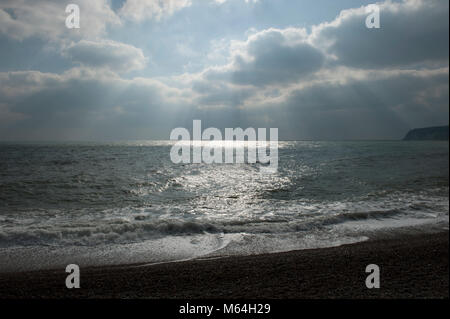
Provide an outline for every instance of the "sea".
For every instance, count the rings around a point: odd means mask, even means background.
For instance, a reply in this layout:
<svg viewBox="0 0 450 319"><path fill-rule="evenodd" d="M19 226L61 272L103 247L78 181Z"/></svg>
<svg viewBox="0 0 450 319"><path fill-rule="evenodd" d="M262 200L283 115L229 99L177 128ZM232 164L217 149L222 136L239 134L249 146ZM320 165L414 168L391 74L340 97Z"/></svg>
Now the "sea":
<svg viewBox="0 0 450 319"><path fill-rule="evenodd" d="M203 259L328 247L359 242L375 236L386 236L408 229L415 232L449 230L449 142L432 141L279 141L278 146L278 170L270 174L262 172L261 163L219 164L173 163L169 157L174 141L124 141L126 142L0 143L0 272L23 271L42 269L64 269L69 263L84 266L115 265L130 265L137 266L198 258Z"/></svg>

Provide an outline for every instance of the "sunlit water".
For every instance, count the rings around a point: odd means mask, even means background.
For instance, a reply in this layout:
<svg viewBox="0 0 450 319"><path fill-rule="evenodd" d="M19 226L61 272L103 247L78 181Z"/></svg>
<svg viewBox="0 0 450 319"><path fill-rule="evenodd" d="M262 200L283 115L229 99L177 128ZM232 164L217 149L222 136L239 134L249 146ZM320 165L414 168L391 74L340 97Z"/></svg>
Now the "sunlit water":
<svg viewBox="0 0 450 319"><path fill-rule="evenodd" d="M173 164L170 159L171 142L143 141L139 142L100 144L0 144L0 271L58 267L71 263L87 265L173 261L192 258L270 252L332 246L365 240L368 232L386 231L405 226L448 228L449 197L448 142L279 142L278 172L271 174L260 172L261 163L237 164Z"/></svg>

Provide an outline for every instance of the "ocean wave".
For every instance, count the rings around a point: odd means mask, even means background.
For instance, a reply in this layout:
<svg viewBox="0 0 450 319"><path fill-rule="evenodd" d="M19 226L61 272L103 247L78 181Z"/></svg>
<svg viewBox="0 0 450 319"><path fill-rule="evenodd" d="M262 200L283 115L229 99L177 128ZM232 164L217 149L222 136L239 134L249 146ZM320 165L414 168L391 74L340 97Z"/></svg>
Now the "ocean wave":
<svg viewBox="0 0 450 319"><path fill-rule="evenodd" d="M202 223L190 221L174 220L162 220L139 222L133 222L116 220L106 224L102 223L96 225L84 224L49 225L44 228L26 227L7 229L3 228L0 232L0 247L4 247L21 245L25 246L36 245L95 245L109 243L126 243L172 235L188 235L206 233L216 233L220 232L217 227L209 223Z"/></svg>
<svg viewBox="0 0 450 319"><path fill-rule="evenodd" d="M400 199L398 203L386 202L339 202L309 206L299 204L288 207L277 207L279 211L285 209L289 211L285 214L254 214L244 218L242 214L221 216L214 214L188 219L184 215L182 209L177 211L178 218L163 213L157 214L158 208L154 207L150 209L112 210L103 211L102 215L84 216L77 219L58 219L65 214L52 213L52 217L46 222L37 223L29 219L19 221L9 217L5 222L0 230L0 247L44 245L84 245L88 246L115 243L115 244L130 243L169 236L186 236L202 234L237 234L241 233L258 234L283 234L297 232L315 232L350 223L364 223L368 225L375 222L387 228L392 226L391 222L395 220L397 226L406 225L413 219L418 223L443 220L448 222L448 203L445 199L424 201L421 197L413 199L404 197L411 202L406 203Z"/></svg>

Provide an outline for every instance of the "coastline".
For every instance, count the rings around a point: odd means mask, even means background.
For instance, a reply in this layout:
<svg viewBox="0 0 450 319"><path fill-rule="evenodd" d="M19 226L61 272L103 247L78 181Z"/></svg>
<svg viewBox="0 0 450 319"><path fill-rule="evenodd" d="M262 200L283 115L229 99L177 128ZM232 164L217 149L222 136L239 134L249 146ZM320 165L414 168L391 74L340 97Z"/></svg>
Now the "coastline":
<svg viewBox="0 0 450 319"><path fill-rule="evenodd" d="M186 298L190 299L207 298L321 299L326 298L449 298L449 261L448 250L449 230L443 232L424 234L406 234L402 233L384 238L372 238L367 241L335 247L292 251L287 252L258 255L225 257L212 259L197 259L186 261L149 265L128 265L81 268L81 289L67 289L64 284L67 274L63 270L46 270L11 273L0 273L0 298ZM381 289L367 289L365 285L366 274L365 267L369 264L377 264L380 268Z"/></svg>

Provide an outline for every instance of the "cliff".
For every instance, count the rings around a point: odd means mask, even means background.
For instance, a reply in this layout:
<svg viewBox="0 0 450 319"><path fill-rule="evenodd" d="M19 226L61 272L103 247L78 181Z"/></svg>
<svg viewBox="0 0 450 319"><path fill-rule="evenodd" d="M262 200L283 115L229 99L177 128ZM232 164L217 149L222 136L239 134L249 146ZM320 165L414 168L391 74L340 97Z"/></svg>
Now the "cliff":
<svg viewBox="0 0 450 319"><path fill-rule="evenodd" d="M440 127L435 127L419 128L410 130L406 135L403 140L449 140L449 126L438 126Z"/></svg>

